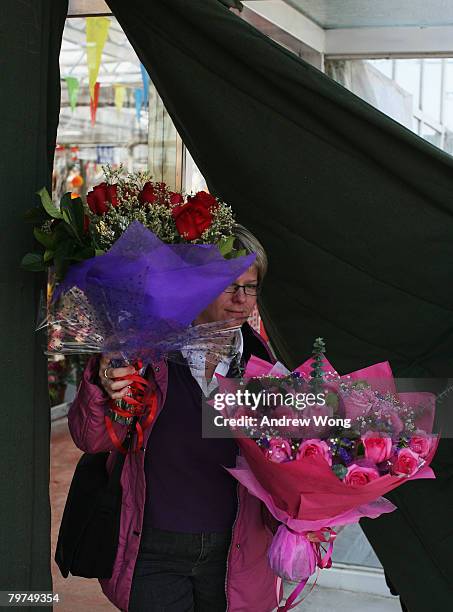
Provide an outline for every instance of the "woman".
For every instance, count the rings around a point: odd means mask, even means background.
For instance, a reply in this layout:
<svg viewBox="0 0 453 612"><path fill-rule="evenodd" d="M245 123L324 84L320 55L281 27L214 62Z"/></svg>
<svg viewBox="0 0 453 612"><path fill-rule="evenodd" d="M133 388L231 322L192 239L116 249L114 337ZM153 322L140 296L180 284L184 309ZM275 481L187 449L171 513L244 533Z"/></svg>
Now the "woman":
<svg viewBox="0 0 453 612"><path fill-rule="evenodd" d="M242 325L235 338L236 354L217 363L205 362L205 377L189 366L160 360L152 363L149 372L155 382L158 401L158 412L154 424L144 432L144 451L127 455L122 475L123 495L119 544L112 577L101 582L104 593L119 609L134 612L247 612L269 612L276 607L275 578L267 562L267 550L272 538L269 520L260 501L252 496L222 468L235 466L237 446L233 439L206 439L201 436L201 416L202 394L208 395L216 386L215 373L237 376L239 360L243 366L252 353L267 360L272 358L265 344L246 322L256 303L258 293L267 269L267 258L262 246L250 232L241 226L235 226L235 247L256 254L256 262L201 313L195 324L234 319ZM127 393L128 382L119 378L134 373L133 367L109 368L109 356L90 360L69 414L69 427L76 445L84 451L92 453L115 449L105 428L104 419L111 399L119 399ZM115 422L117 436L124 439L126 427ZM113 451L108 466L115 460Z"/></svg>

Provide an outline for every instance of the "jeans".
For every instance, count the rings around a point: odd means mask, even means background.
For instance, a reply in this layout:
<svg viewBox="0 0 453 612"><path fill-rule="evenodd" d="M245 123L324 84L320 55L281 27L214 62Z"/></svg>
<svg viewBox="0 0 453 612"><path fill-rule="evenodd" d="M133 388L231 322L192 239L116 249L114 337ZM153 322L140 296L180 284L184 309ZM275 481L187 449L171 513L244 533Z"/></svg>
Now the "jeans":
<svg viewBox="0 0 453 612"><path fill-rule="evenodd" d="M209 533L195 534L166 531L152 528L145 530L142 535L139 552L135 567L128 610L132 612L226 612L225 580L227 559L231 538L231 531L224 533Z"/></svg>

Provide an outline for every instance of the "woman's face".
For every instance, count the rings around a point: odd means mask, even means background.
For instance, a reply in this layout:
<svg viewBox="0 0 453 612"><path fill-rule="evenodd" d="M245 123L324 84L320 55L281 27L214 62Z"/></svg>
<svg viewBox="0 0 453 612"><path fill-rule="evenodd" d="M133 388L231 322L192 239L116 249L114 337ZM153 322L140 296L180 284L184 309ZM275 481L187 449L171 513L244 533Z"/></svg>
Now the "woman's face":
<svg viewBox="0 0 453 612"><path fill-rule="evenodd" d="M257 301L257 297L244 294L244 289L240 289L233 293L222 292L206 309L202 311L195 321L195 324L201 324L214 322L231 319L236 319L239 325L242 325L249 317ZM235 280L234 284L241 285L258 285L258 274L256 266L252 265L251 267Z"/></svg>

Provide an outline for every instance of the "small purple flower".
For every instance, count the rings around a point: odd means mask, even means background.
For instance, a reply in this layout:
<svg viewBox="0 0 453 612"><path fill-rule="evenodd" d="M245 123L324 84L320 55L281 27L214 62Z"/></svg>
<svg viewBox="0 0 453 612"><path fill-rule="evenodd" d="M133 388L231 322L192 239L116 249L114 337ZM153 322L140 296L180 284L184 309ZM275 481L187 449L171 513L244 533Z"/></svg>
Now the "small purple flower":
<svg viewBox="0 0 453 612"><path fill-rule="evenodd" d="M269 448L269 439L265 437L261 437L259 441L261 447L266 448L266 449Z"/></svg>
<svg viewBox="0 0 453 612"><path fill-rule="evenodd" d="M352 461L352 455L350 451L343 447L341 447L338 452L337 454L345 465L349 465Z"/></svg>

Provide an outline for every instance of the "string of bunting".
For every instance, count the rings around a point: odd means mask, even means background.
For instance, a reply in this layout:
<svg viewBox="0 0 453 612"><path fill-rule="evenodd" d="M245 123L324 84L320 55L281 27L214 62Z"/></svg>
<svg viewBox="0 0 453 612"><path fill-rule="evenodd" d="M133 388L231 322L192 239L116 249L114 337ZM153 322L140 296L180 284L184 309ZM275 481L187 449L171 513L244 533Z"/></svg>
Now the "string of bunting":
<svg viewBox="0 0 453 612"><path fill-rule="evenodd" d="M98 80L103 51L108 38L110 19L106 17L87 17L86 22L86 44L88 75L88 81L90 96L90 110L91 124L95 125L99 99L100 84ZM142 108L147 107L149 99L149 86L150 78L144 66L140 62L140 69L143 87L133 87L123 84L113 84L114 90L114 103L118 113L122 110L126 96L126 89L134 89L135 108L137 121L140 123ZM76 109L80 87L80 81L75 77L69 75L63 78L68 90L68 97L72 112Z"/></svg>

